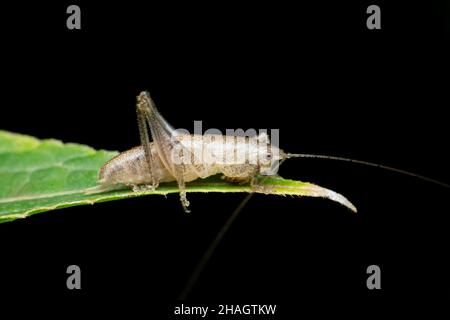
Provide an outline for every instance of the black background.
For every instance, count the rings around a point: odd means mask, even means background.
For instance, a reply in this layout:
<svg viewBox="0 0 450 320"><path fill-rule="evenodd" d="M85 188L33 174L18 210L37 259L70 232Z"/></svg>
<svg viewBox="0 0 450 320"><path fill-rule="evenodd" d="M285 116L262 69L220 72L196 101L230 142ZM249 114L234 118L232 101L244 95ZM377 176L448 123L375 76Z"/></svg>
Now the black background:
<svg viewBox="0 0 450 320"><path fill-rule="evenodd" d="M290 4L286 2L251 3L229 2L142 4L77 1L81 8L82 30L66 30L66 7L73 3L1 5L2 52L0 129L84 144L97 148L122 151L139 144L134 105L136 95L142 90L149 90L165 118L175 127L193 129L193 120L203 120L203 128L279 128L281 148L289 151L343 156L386 164L449 182L448 129L448 75L449 5L443 1L406 1L376 2L382 9L382 30L366 30L366 9L372 2L347 3L343 1ZM297 159L285 162L279 173L284 177L308 181L336 190L350 199L360 209L357 215L328 200L255 195L223 240L188 299L195 303L277 303L280 318L295 319L308 311L366 315L374 312L403 314L422 309L430 311L449 304L450 284L448 278L449 190L418 179L360 165L323 160ZM216 194L189 194L193 213L185 215L176 195L125 200L47 212L0 226L0 289L4 306L17 301L16 311L54 310L57 305L86 315L89 306L101 314L139 314L160 319L171 313L184 284L204 250L244 195ZM82 269L82 291L66 290L66 268L75 263ZM368 291L366 268L372 264L380 265L382 290Z"/></svg>

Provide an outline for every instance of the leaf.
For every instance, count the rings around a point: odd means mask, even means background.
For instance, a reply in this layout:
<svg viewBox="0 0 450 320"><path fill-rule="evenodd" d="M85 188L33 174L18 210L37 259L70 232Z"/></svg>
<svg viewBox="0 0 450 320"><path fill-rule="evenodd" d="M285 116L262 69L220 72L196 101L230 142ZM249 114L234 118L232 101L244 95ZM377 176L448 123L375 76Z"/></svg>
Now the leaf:
<svg viewBox="0 0 450 320"><path fill-rule="evenodd" d="M112 151L96 150L84 145L69 143L65 144L56 140L39 140L33 137L0 130L0 223L26 217L36 213L73 206L154 194L164 195L179 192L176 183L161 184L156 191L133 192L127 189L98 194L84 194L85 190L96 186L97 174L102 165L119 153ZM217 176L205 179L199 179L188 184L188 192L253 192L269 194L307 196L316 197L323 197L338 202L356 212L356 208L343 196L333 191L308 183L272 177L260 177L260 185L255 191L248 185L234 185L225 182Z"/></svg>

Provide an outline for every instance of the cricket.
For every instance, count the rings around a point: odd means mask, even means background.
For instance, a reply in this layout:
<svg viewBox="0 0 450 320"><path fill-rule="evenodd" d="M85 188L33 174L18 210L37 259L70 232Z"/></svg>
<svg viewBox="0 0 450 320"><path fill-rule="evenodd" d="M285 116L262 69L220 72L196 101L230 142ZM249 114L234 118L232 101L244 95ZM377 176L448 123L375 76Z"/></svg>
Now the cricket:
<svg viewBox="0 0 450 320"><path fill-rule="evenodd" d="M161 116L148 92L144 91L137 98L137 103L136 107L141 145L118 155L106 163L100 170L98 180L100 187L91 192L103 192L123 187L129 187L135 191L156 189L160 183L176 181L178 185L181 203L185 211L189 212L189 202L186 196L186 182L219 174L223 174L222 178L231 183L250 183L253 187L257 187L257 176L262 175L270 176L282 160L300 155L286 153L270 143L267 134L261 134L255 137L241 136L206 135L192 135L180 134ZM150 141L149 132L150 131L154 141Z"/></svg>
<svg viewBox="0 0 450 320"><path fill-rule="evenodd" d="M141 145L121 153L103 165L99 172L98 179L99 185L86 193L94 193L105 192L117 189L130 188L134 191L153 190L157 188L160 183L176 181L178 185L180 198L184 211L189 212L189 202L186 195L186 183L200 178L203 179L213 175L222 174L222 178L231 183L249 183L253 188L262 187L258 185L258 176L276 176L276 169L288 158L311 158L343 161L380 168L411 176L449 188L450 186L442 182L423 176L403 170L365 161L325 155L287 153L271 143L266 133L254 137L242 136L184 134L176 130L160 115L148 91L143 91L137 97L136 109Z"/></svg>

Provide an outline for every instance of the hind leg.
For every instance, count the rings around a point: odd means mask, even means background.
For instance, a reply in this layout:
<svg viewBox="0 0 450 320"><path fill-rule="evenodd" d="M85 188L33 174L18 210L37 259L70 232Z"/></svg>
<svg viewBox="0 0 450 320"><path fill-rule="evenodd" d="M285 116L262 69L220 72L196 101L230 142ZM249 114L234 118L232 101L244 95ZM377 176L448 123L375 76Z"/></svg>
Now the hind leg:
<svg viewBox="0 0 450 320"><path fill-rule="evenodd" d="M159 182L155 176L155 162L153 158L155 155L152 154L150 143L150 137L149 137L146 119L146 110L138 100L137 106L136 108L140 138L141 145L143 146L146 161L151 182L151 184L143 186L132 186L134 191L142 191L142 189L148 190L153 188L153 190L157 188L159 184Z"/></svg>

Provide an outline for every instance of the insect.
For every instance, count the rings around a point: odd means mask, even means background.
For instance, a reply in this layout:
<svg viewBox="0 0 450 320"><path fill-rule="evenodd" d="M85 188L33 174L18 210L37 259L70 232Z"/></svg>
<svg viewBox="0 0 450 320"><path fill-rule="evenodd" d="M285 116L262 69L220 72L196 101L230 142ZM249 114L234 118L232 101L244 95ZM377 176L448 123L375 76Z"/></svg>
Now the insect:
<svg viewBox="0 0 450 320"><path fill-rule="evenodd" d="M413 173L399 169L364 161L324 155L298 154L287 153L270 143L267 133L252 137L213 135L194 135L178 132L161 116L148 92L144 91L138 95L136 107L141 145L120 154L109 161L100 169L98 180L99 186L87 193L103 192L126 187L131 188L135 191L156 189L163 182L177 181L181 203L185 211L189 212L189 202L186 195L186 183L200 178L204 178L221 173L224 180L234 183L250 183L253 188L259 187L257 177L261 175L274 175L277 167L286 159L296 157L325 159L343 161L376 167L416 177L449 188L447 184ZM149 131L154 140L150 141Z"/></svg>
<svg viewBox="0 0 450 320"><path fill-rule="evenodd" d="M134 191L145 190L152 190L158 187L158 183L176 181L178 185L181 203L185 211L189 212L189 202L186 196L186 182L219 174L223 174L223 179L235 183L249 183L253 186L257 185L257 175L270 175L278 161L295 155L285 153L277 147L271 144L266 133L254 137L211 135L193 135L180 133L176 130L161 116L148 92L144 91L137 98L137 104L136 108L139 128L141 145L118 155L105 164L100 170L98 180L100 187L97 191L105 191L123 187L131 187ZM154 140L150 141L149 130Z"/></svg>
<svg viewBox="0 0 450 320"><path fill-rule="evenodd" d="M186 196L186 182L222 173L225 180L236 183L249 183L254 187L259 187L256 177L260 175L272 175L275 168L288 158L310 158L343 161L387 170L414 177L448 188L450 185L418 174L387 166L370 162L334 156L309 154L297 154L287 153L270 143L268 137L264 134L254 137L244 137L234 136L229 139L221 135L191 135L179 133L160 115L148 92L142 92L137 98L137 115L140 135L141 145L120 154L109 161L100 169L98 180L100 185L90 192L103 192L124 187L129 187L136 191L157 188L159 183L175 181L179 184L180 199L184 210L188 212L189 202ZM184 300L191 290L218 244L252 195L250 193L236 209L220 230L200 260L189 279L181 294L179 299ZM149 130L153 140L150 142Z"/></svg>

